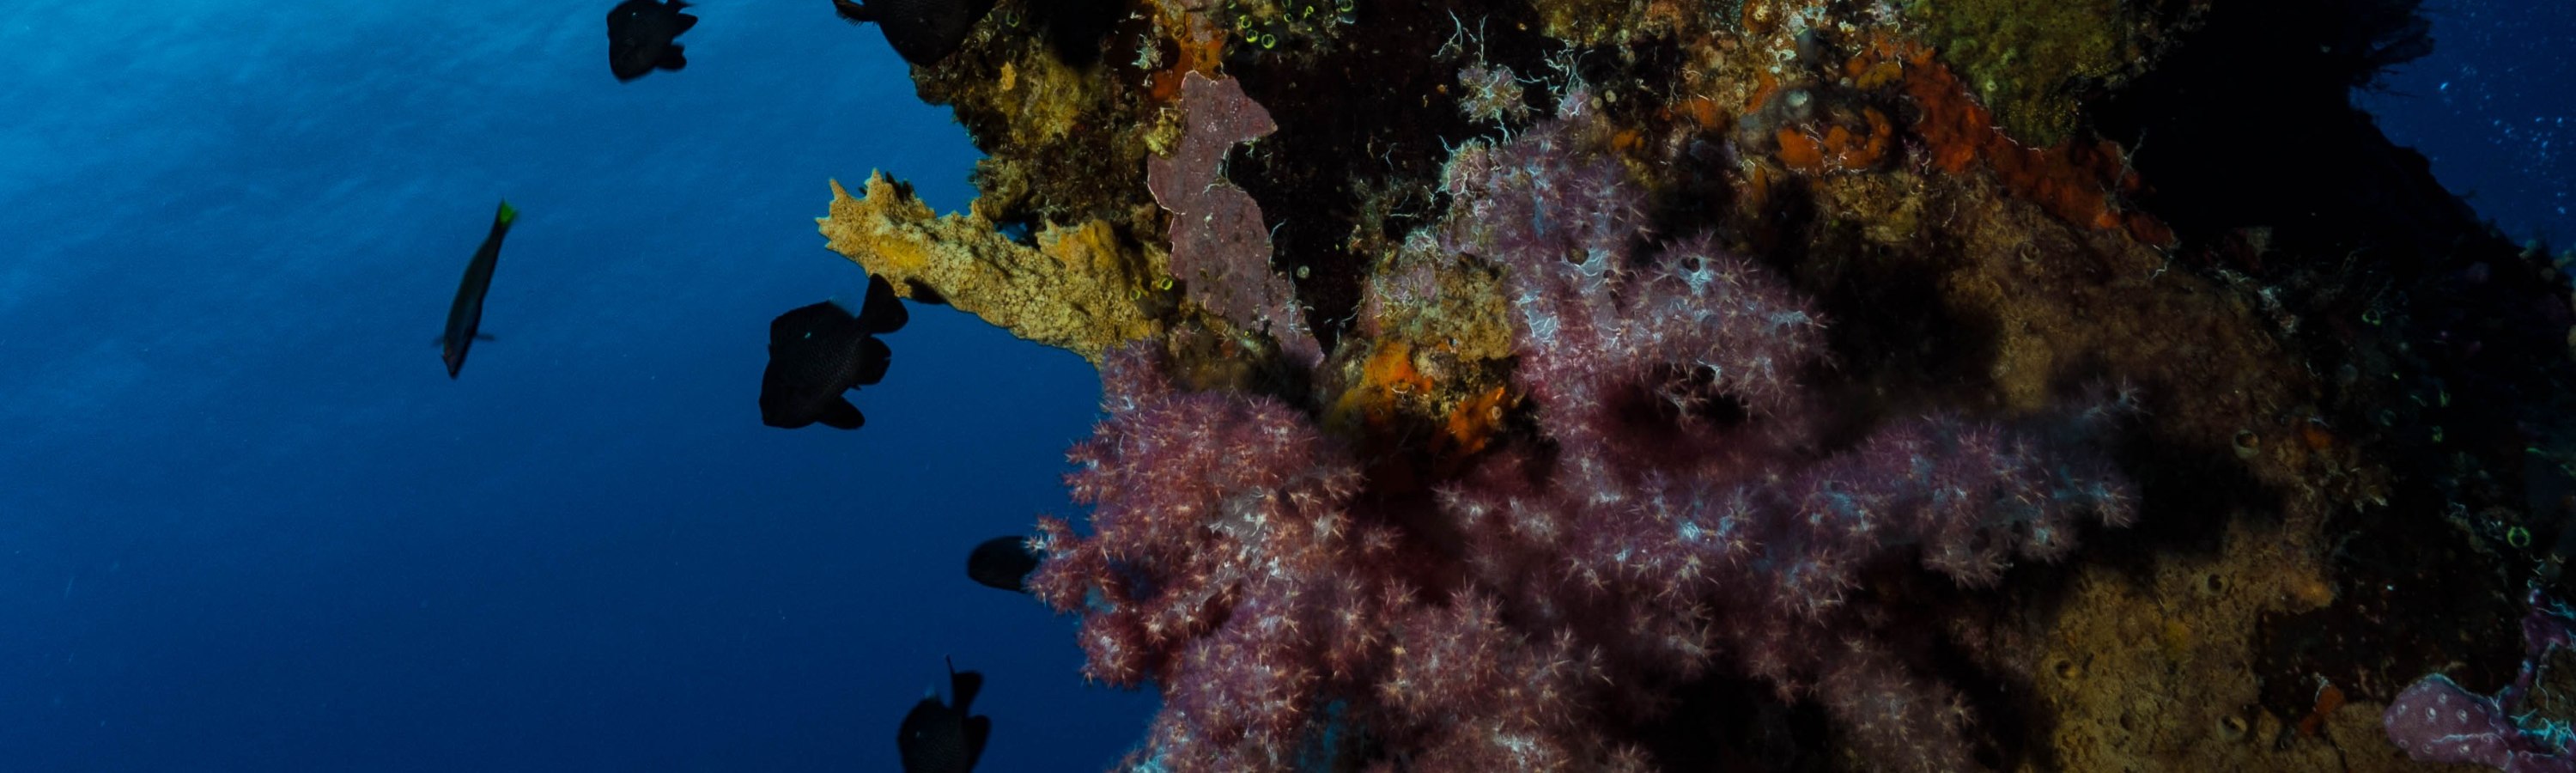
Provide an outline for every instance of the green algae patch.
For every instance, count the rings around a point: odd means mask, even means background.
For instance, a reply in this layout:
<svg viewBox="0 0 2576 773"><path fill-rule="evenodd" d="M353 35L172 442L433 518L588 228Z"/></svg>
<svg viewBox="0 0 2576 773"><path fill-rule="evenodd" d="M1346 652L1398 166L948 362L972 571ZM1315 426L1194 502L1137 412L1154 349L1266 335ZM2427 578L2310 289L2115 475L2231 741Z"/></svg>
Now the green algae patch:
<svg viewBox="0 0 2576 773"><path fill-rule="evenodd" d="M2128 35L2135 26L2130 8L2116 0L1915 0L1908 12L1925 24L1923 39L1938 48L1940 58L1957 71L2008 134L2031 146L2051 146L2067 138L2075 128L2084 92L2121 76L2140 55L2140 45Z"/></svg>

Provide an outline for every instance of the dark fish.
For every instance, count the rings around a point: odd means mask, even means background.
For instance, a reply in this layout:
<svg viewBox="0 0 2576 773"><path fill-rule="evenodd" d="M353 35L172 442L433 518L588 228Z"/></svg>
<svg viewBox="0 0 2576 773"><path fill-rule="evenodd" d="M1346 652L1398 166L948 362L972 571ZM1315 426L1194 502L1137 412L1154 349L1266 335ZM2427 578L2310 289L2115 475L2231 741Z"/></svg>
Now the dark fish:
<svg viewBox="0 0 2576 773"><path fill-rule="evenodd" d="M966 773L976 765L990 735L991 722L988 717L969 715L970 705L982 685L982 674L973 671L957 672L950 664L952 704L942 705L934 693L921 699L902 721L897 741L905 773Z"/></svg>
<svg viewBox="0 0 2576 773"><path fill-rule="evenodd" d="M976 23L992 9L995 0L873 0L864 4L850 0L833 0L839 17L854 23L876 22L898 54L912 64L928 66L936 63L958 50Z"/></svg>
<svg viewBox="0 0 2576 773"><path fill-rule="evenodd" d="M1025 592L1025 579L1039 566L1039 556L1028 549L1025 537L1007 536L988 540L975 547L968 558L967 573L971 579L986 586L1009 591Z"/></svg>
<svg viewBox="0 0 2576 773"><path fill-rule="evenodd" d="M443 360L452 379L457 378L471 345L476 339L491 340L479 332L479 321L503 241L518 212L504 200L500 204L490 232L470 261L452 305L441 342Z"/></svg>
<svg viewBox="0 0 2576 773"><path fill-rule="evenodd" d="M649 0L624 0L608 13L609 62L614 76L622 82L639 78L656 69L681 70L686 66L683 47L674 40L698 23L698 17L680 12L689 4L683 0L669 0L668 4Z"/></svg>
<svg viewBox="0 0 2576 773"><path fill-rule="evenodd" d="M890 360L890 350L874 336L899 330L908 320L908 314L886 280L873 274L859 314L854 316L839 304L829 300L791 310L772 320L769 361L764 373L759 403L764 425L795 429L818 422L841 429L859 429L865 417L842 395L848 390L880 381Z"/></svg>

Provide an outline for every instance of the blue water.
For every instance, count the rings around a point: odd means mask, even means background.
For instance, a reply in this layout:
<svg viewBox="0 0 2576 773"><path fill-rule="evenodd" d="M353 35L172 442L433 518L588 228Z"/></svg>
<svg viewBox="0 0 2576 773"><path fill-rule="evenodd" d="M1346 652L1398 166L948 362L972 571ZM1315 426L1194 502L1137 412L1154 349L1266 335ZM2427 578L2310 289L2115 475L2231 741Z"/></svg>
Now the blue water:
<svg viewBox="0 0 2576 773"><path fill-rule="evenodd" d="M865 284L813 231L833 176L854 183L876 167L912 180L935 207L962 208L974 151L944 110L922 106L878 31L841 24L825 4L706 1L687 43L690 68L619 85L606 70L602 3L308 1L296 3L15 3L0 19L0 135L0 447L0 771L890 771L899 717L943 676L943 654L990 677L980 708L998 725L983 770L1099 769L1136 740L1153 699L1082 685L1070 623L1024 598L967 583L962 558L978 540L1023 529L1039 511L1064 512L1061 453L1092 421L1097 382L1078 357L1024 343L949 309L917 307L886 382L853 395L871 420L860 432L763 428L755 404L770 317ZM462 270L504 195L524 212L505 249L482 328L494 335L450 382L433 343Z"/></svg>
<svg viewBox="0 0 2576 773"><path fill-rule="evenodd" d="M2515 240L2544 238L2561 251L2576 245L2576 55L2576 4L2562 0L2427 0L2423 12L2433 22L2434 53L2389 73L2382 91L2359 91L2357 102L2372 112L2391 139L2425 153L2437 178Z"/></svg>

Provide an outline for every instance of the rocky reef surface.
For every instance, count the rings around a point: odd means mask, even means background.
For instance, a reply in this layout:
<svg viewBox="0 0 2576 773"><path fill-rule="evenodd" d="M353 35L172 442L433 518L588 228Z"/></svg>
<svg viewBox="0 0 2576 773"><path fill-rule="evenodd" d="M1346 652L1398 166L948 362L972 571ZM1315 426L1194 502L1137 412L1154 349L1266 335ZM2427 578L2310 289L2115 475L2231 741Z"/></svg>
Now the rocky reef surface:
<svg viewBox="0 0 2576 773"><path fill-rule="evenodd" d="M2526 596L2568 596L2558 568L2576 547L2569 281L2560 258L2502 239L2350 103L2350 92L2432 45L2410 0L1540 0L1532 4L1383 0L1001 0L953 56L912 71L922 99L950 106L984 153L971 212L938 215L880 173L856 196L834 184L828 244L919 302L943 303L1102 365L1106 421L1074 453L1073 491L1093 512L1040 523L1037 596L1081 622L1089 676L1166 698L1129 764L1152 770L2417 770L2382 728L2382 707L2434 671L2470 694L2555 680L2521 673ZM2570 713L2561 699L2492 730L2544 757Z"/></svg>

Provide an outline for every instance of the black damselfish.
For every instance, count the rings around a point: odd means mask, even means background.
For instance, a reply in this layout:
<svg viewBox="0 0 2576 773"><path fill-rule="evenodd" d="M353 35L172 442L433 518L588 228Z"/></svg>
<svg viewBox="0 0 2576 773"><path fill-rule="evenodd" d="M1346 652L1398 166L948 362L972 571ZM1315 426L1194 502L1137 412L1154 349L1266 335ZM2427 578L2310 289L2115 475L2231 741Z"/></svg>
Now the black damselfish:
<svg viewBox="0 0 2576 773"><path fill-rule="evenodd" d="M683 0L669 0L668 4L652 0L624 0L608 13L609 61L613 74L620 82L631 81L656 69L681 70L686 66L683 47L674 40L698 23L698 17L680 12L689 4Z"/></svg>
<svg viewBox="0 0 2576 773"><path fill-rule="evenodd" d="M442 356L452 380L458 376L472 343L479 338L490 340L479 333L479 322L503 241L518 212L505 200L500 203L491 229L471 260L455 297L440 341Z"/></svg>
<svg viewBox="0 0 2576 773"><path fill-rule="evenodd" d="M913 65L933 65L958 50L976 23L992 9L995 0L873 0L864 4L850 0L833 0L839 17L854 23L876 22L896 52Z"/></svg>
<svg viewBox="0 0 2576 773"><path fill-rule="evenodd" d="M903 769L907 773L966 773L976 765L990 735L991 722L988 717L969 715L970 705L982 685L982 676L975 671L957 672L950 661L952 703L944 705L937 700L935 692L923 698L904 718L897 738Z"/></svg>
<svg viewBox="0 0 2576 773"><path fill-rule="evenodd" d="M967 571L970 578L980 584L1003 590L1025 592L1025 580L1039 565L1041 557L1028 549L1025 537L1007 536L988 540L975 547L968 558Z"/></svg>
<svg viewBox="0 0 2576 773"><path fill-rule="evenodd" d="M818 422L841 429L858 429L865 418L843 395L845 391L881 381L890 360L890 350L875 336L899 330L908 320L908 314L886 280L871 274L868 292L857 316L829 300L791 310L772 320L769 361L764 373L759 401L763 423L771 427L800 428Z"/></svg>

